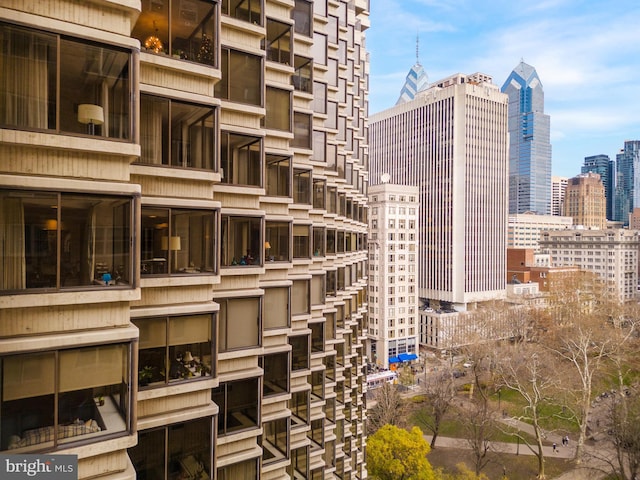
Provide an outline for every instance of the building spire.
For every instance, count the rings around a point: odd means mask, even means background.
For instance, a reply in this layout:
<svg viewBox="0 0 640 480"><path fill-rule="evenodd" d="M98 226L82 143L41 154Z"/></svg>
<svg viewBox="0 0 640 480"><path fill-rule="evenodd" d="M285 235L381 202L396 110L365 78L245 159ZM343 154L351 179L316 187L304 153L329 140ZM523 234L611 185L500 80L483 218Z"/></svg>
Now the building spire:
<svg viewBox="0 0 640 480"><path fill-rule="evenodd" d="M416 37L416 64L419 65L420 65L419 56L419 34L417 34Z"/></svg>

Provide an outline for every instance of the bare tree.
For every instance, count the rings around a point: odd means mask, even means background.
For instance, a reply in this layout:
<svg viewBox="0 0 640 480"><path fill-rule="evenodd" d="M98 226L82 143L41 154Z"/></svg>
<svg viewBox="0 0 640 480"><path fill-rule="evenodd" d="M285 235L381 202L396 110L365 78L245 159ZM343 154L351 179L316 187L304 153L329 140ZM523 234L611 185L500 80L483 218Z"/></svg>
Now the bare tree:
<svg viewBox="0 0 640 480"><path fill-rule="evenodd" d="M540 346L533 344L521 344L514 347L505 347L503 356L497 367L500 380L503 386L519 394L526 403L518 419L529 423L532 427L535 440L533 444L524 436L516 432L515 434L532 452L537 457L538 465L538 479L546 479L543 445L545 434L541 424L544 419L541 415L541 406L550 403L551 395L557 390L558 382L553 372L554 366L549 354L541 350Z"/></svg>
<svg viewBox="0 0 640 480"><path fill-rule="evenodd" d="M415 416L416 422L425 430L431 432L432 436L430 445L432 449L436 447L436 441L439 434L441 424L447 413L452 405L452 402L456 395L456 388L453 373L449 367L439 375L432 374L425 382L425 389L426 405L415 412Z"/></svg>
<svg viewBox="0 0 640 480"><path fill-rule="evenodd" d="M569 291L555 299L563 301L562 305L551 304L552 311L559 317L554 319L557 326L542 340L561 362L569 366L571 371L565 383L565 392L573 399L565 404L566 410L579 427L575 459L578 464L582 461L587 428L590 418L594 384L594 380L605 367L608 359L619 359L624 347L634 330L634 320L621 323L620 318L636 318L632 315L625 315L623 307L614 296L607 294L606 286L598 279L591 276L580 275L571 282Z"/></svg>
<svg viewBox="0 0 640 480"><path fill-rule="evenodd" d="M396 385L386 383L381 387L373 390L372 396L373 398L368 409L367 414L368 421L367 426L368 434L372 434L385 425L390 424L402 428L406 427L407 410L406 405L399 393Z"/></svg>
<svg viewBox="0 0 640 480"><path fill-rule="evenodd" d="M483 468L488 464L491 459L489 455L491 442L495 437L497 431L493 412L488 407L488 402L481 397L471 403L460 413L465 419L465 428L467 432L466 439L473 454L475 474L479 476Z"/></svg>
<svg viewBox="0 0 640 480"><path fill-rule="evenodd" d="M609 432L602 442L610 444L611 448L602 448L597 451L589 452L593 463L602 465L601 470L607 474L609 478L617 480L636 480L640 475L640 399L635 391L626 390L608 397L607 413L603 421L607 424L602 426Z"/></svg>
<svg viewBox="0 0 640 480"><path fill-rule="evenodd" d="M587 426L590 416L594 380L594 376L600 371L606 358L615 348L611 341L612 337L604 335L601 327L596 326L598 322L590 324L585 322L581 324L575 324L568 328L564 328L558 335L558 342L552 349L559 359L568 363L574 375L568 375L566 379L576 379L577 383L567 380L565 384L568 388L569 395L574 397L574 401L567 404L568 411L579 426L579 430L575 458L577 463L581 463L583 452Z"/></svg>

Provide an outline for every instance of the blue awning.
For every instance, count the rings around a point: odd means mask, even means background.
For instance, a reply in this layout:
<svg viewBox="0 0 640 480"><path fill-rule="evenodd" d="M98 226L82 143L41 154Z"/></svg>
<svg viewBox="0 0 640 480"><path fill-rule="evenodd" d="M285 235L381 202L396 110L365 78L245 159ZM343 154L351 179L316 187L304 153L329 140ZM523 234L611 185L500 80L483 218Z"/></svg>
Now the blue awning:
<svg viewBox="0 0 640 480"><path fill-rule="evenodd" d="M394 356L389 358L389 364L396 363L398 363L402 361L397 357Z"/></svg>
<svg viewBox="0 0 640 480"><path fill-rule="evenodd" d="M419 357L415 354L411 353L402 353L398 355L399 360L402 362L406 362L414 360L415 360Z"/></svg>

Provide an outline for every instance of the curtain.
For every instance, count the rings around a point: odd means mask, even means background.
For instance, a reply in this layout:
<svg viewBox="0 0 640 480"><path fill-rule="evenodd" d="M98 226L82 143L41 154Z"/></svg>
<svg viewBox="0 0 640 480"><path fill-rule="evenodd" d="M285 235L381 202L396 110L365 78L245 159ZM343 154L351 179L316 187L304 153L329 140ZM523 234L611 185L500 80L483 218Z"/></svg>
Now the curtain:
<svg viewBox="0 0 640 480"><path fill-rule="evenodd" d="M4 197L0 206L0 245L2 249L2 273L0 276L0 290L5 290L22 289L26 288L25 236L24 211L22 199L18 198L8 198Z"/></svg>
<svg viewBox="0 0 640 480"><path fill-rule="evenodd" d="M147 164L162 165L162 149L163 145L162 130L162 115L165 104L156 101L142 100L141 105L140 140L142 149L141 162Z"/></svg>
<svg viewBox="0 0 640 480"><path fill-rule="evenodd" d="M87 268L85 283L85 285L91 285L95 276L95 259L96 237L96 214L95 207L90 207L86 225L86 255L85 259Z"/></svg>
<svg viewBox="0 0 640 480"><path fill-rule="evenodd" d="M48 44L47 39L38 34L9 30L7 34L7 43L5 52L0 57L0 123L16 126L44 129L48 127L48 65L47 58Z"/></svg>

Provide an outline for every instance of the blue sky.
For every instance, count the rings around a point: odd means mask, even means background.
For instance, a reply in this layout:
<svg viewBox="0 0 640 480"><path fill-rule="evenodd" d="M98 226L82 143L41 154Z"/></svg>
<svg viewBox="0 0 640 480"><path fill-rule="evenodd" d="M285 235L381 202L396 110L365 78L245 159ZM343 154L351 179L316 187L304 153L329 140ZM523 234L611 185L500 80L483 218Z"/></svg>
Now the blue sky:
<svg viewBox="0 0 640 480"><path fill-rule="evenodd" d="M432 82L458 72L468 74L479 72L491 75L495 84L501 87L511 71L523 60L536 68L545 91L545 111L551 118L551 140L553 151L553 174L571 177L579 173L585 156L603 153L614 159L626 140L640 140L640 3L636 0L592 1L564 0L545 0L518 2L503 0L480 1L460 0L370 0L370 27L367 31L367 49L370 53L370 115L395 105L406 75L416 60L416 36L419 35L419 59Z"/></svg>

